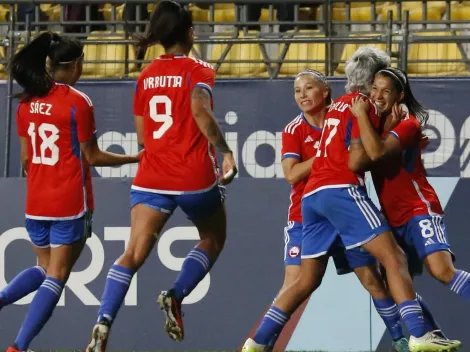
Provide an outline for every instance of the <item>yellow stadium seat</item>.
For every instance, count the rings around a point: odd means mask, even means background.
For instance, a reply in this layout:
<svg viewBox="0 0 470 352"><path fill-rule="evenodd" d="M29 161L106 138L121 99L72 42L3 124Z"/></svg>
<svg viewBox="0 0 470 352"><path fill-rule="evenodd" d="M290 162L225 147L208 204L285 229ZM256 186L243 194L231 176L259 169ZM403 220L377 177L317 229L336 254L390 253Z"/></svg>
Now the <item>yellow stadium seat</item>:
<svg viewBox="0 0 470 352"><path fill-rule="evenodd" d="M466 66L463 62L461 53L456 43L415 43L410 45L408 56L408 60L451 60L455 62L428 62L408 63L408 73L411 75L436 76L443 76L468 74ZM450 36L451 32L445 32L433 33L427 32L425 33L418 33L417 36Z"/></svg>
<svg viewBox="0 0 470 352"><path fill-rule="evenodd" d="M43 4L41 4L40 7L41 11L45 13L51 21L59 21L60 19L60 17L61 5Z"/></svg>
<svg viewBox="0 0 470 352"><path fill-rule="evenodd" d="M463 21L469 21L470 19L470 7L469 5L461 4L456 4L451 7L450 19L456 21L460 20Z"/></svg>
<svg viewBox="0 0 470 352"><path fill-rule="evenodd" d="M279 71L279 77L288 76L294 76L302 70L309 68L325 73L326 71L325 63L326 59L326 44L317 42L318 43L300 43L280 44L279 51L281 54L286 45L289 45L286 55L284 59L286 61L308 60L311 61L320 61L318 62L302 62L304 63L291 62L283 63ZM321 38L325 36L322 34L312 34L312 31L302 30L297 33L289 30L288 35L294 34L294 38Z"/></svg>
<svg viewBox="0 0 470 352"><path fill-rule="evenodd" d="M350 21L360 21L364 22L373 20L372 16L371 6L367 7L351 7L349 11L350 11ZM333 21L346 21L347 19L348 9L341 7L333 7L333 15L332 17ZM317 18L322 18L323 14L323 9L317 7ZM376 14L380 13L380 9L378 6L376 9Z"/></svg>
<svg viewBox="0 0 470 352"><path fill-rule="evenodd" d="M382 51L386 51L386 43L375 43L365 44L347 43L344 47L341 58L341 62L338 65L335 71L335 75L343 76L345 73L345 62L362 46L366 46L375 47ZM380 37L380 35L376 34L359 34L355 35L350 35L350 37L376 37L374 36ZM396 51L397 47L396 44L392 44L392 51ZM395 62L392 66L396 66Z"/></svg>
<svg viewBox="0 0 470 352"><path fill-rule="evenodd" d="M424 21L423 12L423 2L419 1L415 1L413 2L404 2L402 5L402 19L404 19L405 11L409 11L409 17L410 21ZM445 1L427 1L427 20L436 21L441 20L446 8ZM398 6L395 4L388 4L383 6L381 10L381 15L384 20L388 17L388 12L392 11L394 21L398 18Z"/></svg>
<svg viewBox="0 0 470 352"><path fill-rule="evenodd" d="M99 9L100 12L102 12L104 17L106 21L110 21L112 18L112 7L114 7L110 4L103 4ZM118 20L122 20L125 6L125 4L121 4L123 5L116 6L116 19Z"/></svg>
<svg viewBox="0 0 470 352"><path fill-rule="evenodd" d="M9 13L10 13L10 9L5 7L0 7L0 21L8 21Z"/></svg>
<svg viewBox="0 0 470 352"><path fill-rule="evenodd" d="M118 63L102 62L104 63L91 62L85 63L83 67L83 76L89 78L123 77L126 73L125 70L126 44L96 44L86 43L84 47L85 61L111 61L118 60L123 62ZM90 33L88 40L123 40L124 38L123 32L113 33L105 31L95 31ZM127 45L128 49L128 60L135 60L135 48L131 45ZM136 63L128 63L128 72L134 71L136 67Z"/></svg>
<svg viewBox="0 0 470 352"><path fill-rule="evenodd" d="M351 2L353 3L349 3L349 4L351 8L362 7L371 7L371 2ZM332 6L339 8L344 8L347 6L346 2L341 2L337 3L333 3L335 4ZM379 8L388 3L389 2L377 2L376 5L377 8Z"/></svg>
<svg viewBox="0 0 470 352"><path fill-rule="evenodd" d="M233 44L217 71L217 77L268 77L266 65L262 62L254 63L229 63L223 61L248 60L255 60L259 61L263 60L263 56L261 52L259 44L253 44ZM229 44L213 44L210 56L211 65L216 66L216 64L211 61L216 61L220 59L224 51ZM232 38L227 33L227 36L219 36L216 38ZM243 32L239 32L239 38L245 38ZM245 37L250 37L250 32L249 35Z"/></svg>

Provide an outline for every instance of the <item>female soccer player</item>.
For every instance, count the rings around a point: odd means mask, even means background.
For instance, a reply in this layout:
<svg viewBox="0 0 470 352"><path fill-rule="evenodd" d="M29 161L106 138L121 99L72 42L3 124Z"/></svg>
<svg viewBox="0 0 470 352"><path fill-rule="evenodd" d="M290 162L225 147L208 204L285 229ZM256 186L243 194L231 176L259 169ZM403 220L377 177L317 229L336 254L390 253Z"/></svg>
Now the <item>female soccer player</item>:
<svg viewBox="0 0 470 352"><path fill-rule="evenodd" d="M0 294L0 307L8 305L37 290L25 320L13 346L7 352L26 351L34 337L40 332L50 317L59 299L72 268L82 251L86 238L91 235L91 217L94 207L91 178L89 165L98 166L111 166L139 162L139 155L132 156L120 155L101 151L97 145L93 107L90 97L72 87L78 80L82 72L83 48L81 42L51 33L43 33L17 53L11 60L9 69L12 76L24 90L17 96L20 100L17 112L17 125L20 138L22 164L27 174L26 227L38 259L38 266L32 267L17 275Z"/></svg>
<svg viewBox="0 0 470 352"><path fill-rule="evenodd" d="M447 239L447 232L443 221L444 213L436 193L428 181L421 157L420 141L422 133L421 126L425 125L428 119L428 113L413 96L407 75L401 70L390 68L379 71L376 75L370 97L375 103L385 121L385 131L390 131L381 138L379 134L373 130L365 117L367 108L361 100L355 101L351 109L358 119L363 145L370 159L377 162L371 171L374 183L383 211L393 228L399 242L403 243L405 247L413 249L425 265L431 275L458 295L470 298L470 273L456 269L453 264L454 257ZM396 126L389 127L391 111L399 109L398 104L405 107L408 113Z"/></svg>
<svg viewBox="0 0 470 352"><path fill-rule="evenodd" d="M110 325L115 318L128 290L133 275L142 265L155 244L156 238L175 209L179 206L198 229L201 241L188 255L172 288L159 296L157 300L166 316L166 330L171 338L177 341L183 340L184 332L180 309L184 297L188 296L212 267L223 248L226 235L226 217L223 188L218 184L229 184L237 172L232 154L219 128L212 111L212 91L216 73L210 65L202 61L187 57L193 44L193 31L190 13L174 1L161 1L155 8L144 36L139 43L141 47L160 43L165 49L165 54L153 61L141 74L137 82L134 104L135 121L139 144L144 145L145 149L131 190L131 231L130 240L125 252L110 269L101 302L97 325L93 328L93 336L87 351L101 352L105 350ZM219 176L214 147L223 154L223 176Z"/></svg>
<svg viewBox="0 0 470 352"><path fill-rule="evenodd" d="M282 164L285 178L292 187L290 197L291 201L288 212L288 223L284 230L285 238L285 277L280 292L291 285L300 274L302 239L302 226L301 199L320 140L325 116L328 108L331 103L331 91L323 74L314 70L304 70L297 75L294 81L294 98L302 113L286 125L282 135ZM380 277L376 263L376 259L369 254L357 248L346 251L339 240L330 251L336 265L338 274L346 274L354 270L363 285L371 294L378 312L383 319L393 339L393 346L397 352L408 352L408 342L404 336L400 323L400 317L395 303L387 291ZM244 348L244 352L257 344L252 339L248 339ZM269 343L269 347L273 347L279 335L275 335Z"/></svg>
<svg viewBox="0 0 470 352"><path fill-rule="evenodd" d="M254 344L244 351L265 351L270 340L279 333L299 304L320 285L327 263L325 259L329 250L339 236L348 250L358 247L362 247L376 257L385 268L391 293L410 334L409 350L413 352L422 351L449 350L456 347L461 343L447 340L434 333L429 325L425 323L422 310L417 300L407 268L406 257L397 244L384 218L380 214L368 197L362 184L364 164L368 162L359 138L359 129L348 108L353 98L369 92L375 72L389 65L390 59L384 52L368 47L361 47L348 61L346 68L348 94L333 102L326 116L319 147L312 166L312 170L303 194L302 205L303 228L302 233L302 260L300 273L296 281L280 294L264 318L254 338ZM371 111L367 117L378 125L379 117L376 111Z"/></svg>
<svg viewBox="0 0 470 352"><path fill-rule="evenodd" d="M313 70L306 70L299 73L294 82L294 96L297 104L302 113L287 125L282 134L282 164L285 178L292 186L290 197L291 202L288 213L288 223L284 231L285 237L285 276L281 291L286 288L296 280L300 272L302 240L302 225L301 202L302 196L320 140L325 116L328 108L331 103L331 91L323 74ZM378 313L383 319L393 339L393 347L399 352L408 352L408 343L402 331L399 314L396 305L381 280L376 263L376 259L366 252L356 248L347 251L338 240L330 251L329 255L332 255L339 274L346 274L354 270L362 284L371 294ZM275 339L270 342L271 347L275 341Z"/></svg>

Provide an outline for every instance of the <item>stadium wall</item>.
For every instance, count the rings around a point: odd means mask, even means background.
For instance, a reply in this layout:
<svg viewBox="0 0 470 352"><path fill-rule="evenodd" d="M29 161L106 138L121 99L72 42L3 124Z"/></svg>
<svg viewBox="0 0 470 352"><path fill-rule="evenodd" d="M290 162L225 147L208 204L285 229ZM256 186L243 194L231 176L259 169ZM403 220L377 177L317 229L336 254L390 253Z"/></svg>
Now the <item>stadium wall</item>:
<svg viewBox="0 0 470 352"><path fill-rule="evenodd" d="M283 128L298 112L292 98L292 81L219 81L215 88L216 113L239 160L240 176L228 189L229 234L224 253L210 274L187 299L184 306L187 339L181 344L172 343L163 331L163 319L155 301L158 292L169 287L180 269L184 256L198 238L195 230L180 211L171 219L147 263L136 276L114 327L110 349L123 351L134 350L234 350L244 342L274 297L282 281L283 265L283 230L286 220L289 187L283 179L280 164L280 136ZM136 167L94 169L95 177L96 211L94 223L94 234L70 279L59 306L49 324L31 347L37 349L82 349L86 344L94 322L107 271L114 261L122 252L129 234L129 186ZM459 267L470 269L468 229L470 184L469 175L470 101L468 97L469 79L415 79L412 84L417 96L431 111L429 134L432 140L424 159L432 183L438 192L447 214L446 222ZM278 346L297 351L388 351L390 343L383 324L371 305L370 299L353 275L339 276L335 274L334 265L330 265L322 286L306 304L280 339ZM35 262L27 241L23 215L25 181L19 178L18 143L16 136L12 134L10 178L0 180L0 287L4 286L16 273ZM85 82L78 85L94 102L100 144L109 150L122 150L130 154L137 149L132 116L133 82L114 82L90 83ZM467 320L470 310L469 304L426 275L416 280L418 290L431 306L447 334L465 341ZM4 309L0 321L0 348L5 348L15 337L32 296ZM336 80L331 83L336 97L344 91L344 81ZM4 96L5 86L0 86L0 96ZM0 110L5 108L6 100L0 102ZM1 136L5 133L3 123L0 127Z"/></svg>

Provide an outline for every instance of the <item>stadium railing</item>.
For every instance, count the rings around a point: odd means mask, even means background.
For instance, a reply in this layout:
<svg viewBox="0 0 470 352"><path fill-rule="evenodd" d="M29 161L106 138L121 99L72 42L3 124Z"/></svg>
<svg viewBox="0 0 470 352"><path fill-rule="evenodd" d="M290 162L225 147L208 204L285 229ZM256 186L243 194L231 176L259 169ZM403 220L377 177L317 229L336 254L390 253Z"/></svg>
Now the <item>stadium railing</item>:
<svg viewBox="0 0 470 352"><path fill-rule="evenodd" d="M469 71L470 63L468 58L470 38L470 2L460 1L416 1L406 0L389 2L373 1L306 0L299 3L276 0L265 1L261 0L221 0L216 2L205 0L182 1L191 11L195 24L196 40L192 55L214 65L220 78L269 78L292 77L301 69L309 67L319 70L330 76L340 76L344 74L344 61L361 45L373 45L385 50L392 55L395 66L408 70L411 75L466 75ZM0 27L4 28L5 37L2 43L4 59L43 30L51 30L78 37L84 41L86 51L84 77L94 79L136 77L141 69L162 51L161 47L155 46L142 53L135 49L135 36L143 32L149 10L153 7L149 2L138 0L116 0L111 3L98 0L81 1L79 5L73 0L46 0L24 1L0 0ZM71 20L65 12L68 6L83 6L81 18ZM253 21L250 8L267 4L261 12L259 21ZM20 7L27 7L23 17L19 19ZM291 6L291 16L286 16L286 6Z"/></svg>

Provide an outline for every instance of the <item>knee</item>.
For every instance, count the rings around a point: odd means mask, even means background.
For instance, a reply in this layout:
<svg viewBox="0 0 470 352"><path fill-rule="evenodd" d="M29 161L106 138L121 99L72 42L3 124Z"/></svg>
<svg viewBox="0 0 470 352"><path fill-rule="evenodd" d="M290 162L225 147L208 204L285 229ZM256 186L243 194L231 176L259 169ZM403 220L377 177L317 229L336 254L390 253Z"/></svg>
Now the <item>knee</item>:
<svg viewBox="0 0 470 352"><path fill-rule="evenodd" d="M397 246L394 251L392 251L383 257L382 264L387 272L408 272L408 264L406 256L404 252L401 248Z"/></svg>
<svg viewBox="0 0 470 352"><path fill-rule="evenodd" d="M359 274L357 274L361 283L366 290L370 293L373 298L377 299L381 299L385 298L389 296L386 288L384 282L383 282L379 272L371 268L369 270L365 270Z"/></svg>
<svg viewBox="0 0 470 352"><path fill-rule="evenodd" d="M447 285L451 282L453 278L456 273L456 270L453 265L433 265L429 266L429 271L432 276L436 279L442 283Z"/></svg>
<svg viewBox="0 0 470 352"><path fill-rule="evenodd" d="M138 270L143 264L145 261L148 254L147 250L131 249L128 248L125 252L116 262L116 264L133 270L134 272Z"/></svg>
<svg viewBox="0 0 470 352"><path fill-rule="evenodd" d="M316 290L321 285L322 281L322 277L313 275L307 275L300 273L299 277L297 279L294 284L297 286L302 295L306 297Z"/></svg>
<svg viewBox="0 0 470 352"><path fill-rule="evenodd" d="M65 283L68 279L70 275L71 270L70 269L63 266L56 268L50 266L47 270L47 277L51 277Z"/></svg>

